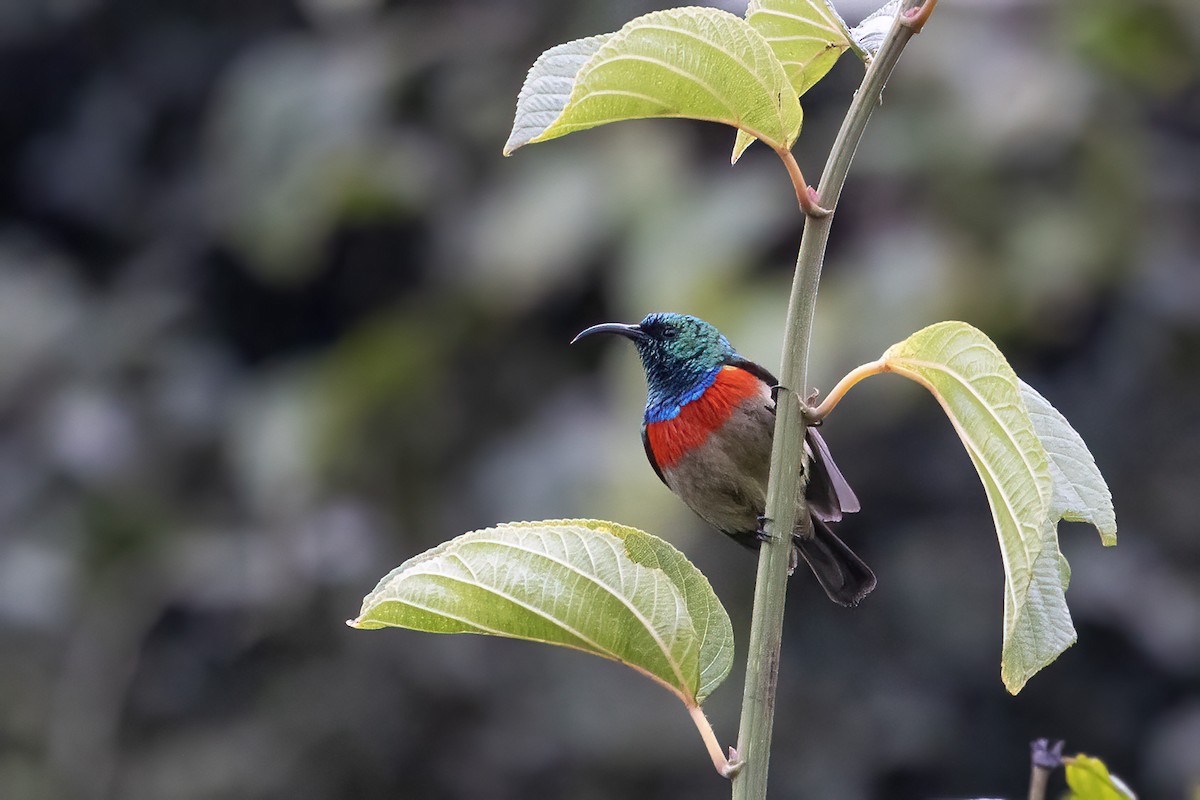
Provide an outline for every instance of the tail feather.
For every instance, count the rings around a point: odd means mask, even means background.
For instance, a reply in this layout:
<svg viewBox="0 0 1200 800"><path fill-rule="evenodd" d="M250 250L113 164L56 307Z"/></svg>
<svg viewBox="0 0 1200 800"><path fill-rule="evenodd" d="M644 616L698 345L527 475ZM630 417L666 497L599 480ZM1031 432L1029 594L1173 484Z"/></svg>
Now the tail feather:
<svg viewBox="0 0 1200 800"><path fill-rule="evenodd" d="M813 535L809 537L794 536L794 542L801 556L806 561L829 598L840 605L851 607L855 606L876 587L876 578L872 570L818 518L812 516Z"/></svg>

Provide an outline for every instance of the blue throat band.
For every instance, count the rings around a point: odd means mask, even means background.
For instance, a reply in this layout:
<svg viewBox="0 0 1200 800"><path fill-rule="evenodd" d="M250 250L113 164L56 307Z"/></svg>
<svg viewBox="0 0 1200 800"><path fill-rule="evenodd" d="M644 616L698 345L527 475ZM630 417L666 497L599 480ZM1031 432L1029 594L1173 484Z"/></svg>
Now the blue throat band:
<svg viewBox="0 0 1200 800"><path fill-rule="evenodd" d="M654 423L667 421L676 417L684 406L700 397L715 381L717 376L723 367L718 365L704 375L682 394L668 391L651 391L649 395L644 419L648 423Z"/></svg>

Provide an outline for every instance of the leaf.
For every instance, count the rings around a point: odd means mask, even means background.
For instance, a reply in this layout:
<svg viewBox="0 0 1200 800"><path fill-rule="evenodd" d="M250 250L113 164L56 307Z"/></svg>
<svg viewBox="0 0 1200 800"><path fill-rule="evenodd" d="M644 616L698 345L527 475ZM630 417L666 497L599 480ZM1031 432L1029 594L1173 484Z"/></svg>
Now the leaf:
<svg viewBox="0 0 1200 800"><path fill-rule="evenodd" d="M1121 780L1110 774L1104 763L1100 759L1081 754L1064 759L1067 783L1070 788L1070 800L1136 800L1136 796Z"/></svg>
<svg viewBox="0 0 1200 800"><path fill-rule="evenodd" d="M681 8L650 13L630 21L617 33L562 45L546 52L533 66L521 91L512 133L504 151L506 155L525 144L543 141L614 121L655 117L682 117L726 123L747 132L776 148L790 148L799 134L803 114L783 67L761 35L738 16L713 8ZM573 80L569 95L563 103L564 79Z"/></svg>
<svg viewBox="0 0 1200 800"><path fill-rule="evenodd" d="M883 41L891 27L902 5L902 0L890 0L886 4L864 19L850 31L851 38L854 43L853 47L862 59L869 62L878 51Z"/></svg>
<svg viewBox="0 0 1200 800"><path fill-rule="evenodd" d="M514 125L502 152L506 156L544 132L563 112L574 88L576 76L580 69L613 34L603 34L558 45L541 54L530 69L518 97Z"/></svg>
<svg viewBox="0 0 1200 800"><path fill-rule="evenodd" d="M751 0L746 13L747 23L761 34L783 66L797 97L801 96L828 72L845 50L854 45L846 24L827 0ZM731 159L734 164L747 147L755 141L755 136L739 130Z"/></svg>
<svg viewBox="0 0 1200 800"><path fill-rule="evenodd" d="M844 52L852 46L850 32L846 24L830 3L825 0L751 0L747 9L746 21L761 34L782 64L797 95L801 96L828 72Z"/></svg>
<svg viewBox="0 0 1200 800"><path fill-rule="evenodd" d="M1005 572L1004 629L1001 672L1006 687L1015 695L1034 674L1074 642L1076 636L1065 600L1061 556L1050 512L1053 490L1049 459L1021 397L1017 377L995 345L978 330L962 322L942 322L919 331L883 354L883 367L921 383L935 395L950 418L976 468L987 494L998 536Z"/></svg>
<svg viewBox="0 0 1200 800"><path fill-rule="evenodd" d="M1065 519L1069 521L1090 523L1096 527L1105 546L1115 546L1117 531L1111 493L1090 452L1080 436L1054 407L1032 387L1020 380L1019 385L1021 396L1030 415L1035 431L1047 451L1053 484L1051 514L1055 521Z"/></svg>
<svg viewBox="0 0 1200 800"><path fill-rule="evenodd" d="M392 626L439 633L473 633L503 636L566 646L624 663L664 684L694 709L726 678L732 664L733 638L730 620L705 577L675 548L650 534L608 522L589 520L559 520L513 523L464 534L405 562L382 579L364 601L359 617L347 624L364 630Z"/></svg>
<svg viewBox="0 0 1200 800"><path fill-rule="evenodd" d="M844 382L848 387L867 375L885 371L897 372L925 386L935 395L955 427L983 483L995 523L1005 571L1004 629L1001 672L1005 685L1013 694L1075 641L1076 635L1065 598L1071 570L1058 545L1057 524L1062 518L1096 525L1104 545L1116 545L1116 525L1111 494L1081 436L1036 390L1019 380L995 345L981 332L963 322L944 322L927 327L888 349L880 360L856 369Z"/></svg>

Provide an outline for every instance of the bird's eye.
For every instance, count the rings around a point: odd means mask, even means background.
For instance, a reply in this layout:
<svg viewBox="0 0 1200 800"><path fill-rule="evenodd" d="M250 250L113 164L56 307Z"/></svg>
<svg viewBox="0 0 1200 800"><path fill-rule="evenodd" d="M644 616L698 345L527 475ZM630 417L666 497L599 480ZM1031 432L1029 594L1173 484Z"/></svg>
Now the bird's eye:
<svg viewBox="0 0 1200 800"><path fill-rule="evenodd" d="M662 334L661 334L663 338L669 339L677 337L678 331L673 327L668 326L663 329Z"/></svg>

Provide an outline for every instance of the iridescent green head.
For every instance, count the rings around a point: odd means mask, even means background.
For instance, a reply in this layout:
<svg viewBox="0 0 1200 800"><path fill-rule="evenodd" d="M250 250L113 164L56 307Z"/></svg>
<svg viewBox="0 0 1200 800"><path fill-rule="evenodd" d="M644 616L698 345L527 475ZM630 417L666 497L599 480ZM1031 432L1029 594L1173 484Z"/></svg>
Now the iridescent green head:
<svg viewBox="0 0 1200 800"><path fill-rule="evenodd" d="M612 333L631 339L636 346L644 368L648 384L647 421L652 422L673 418L681 406L701 395L712 383L721 366L738 356L726 338L711 324L692 316L673 313L652 313L635 325L609 323L593 326L580 333L573 341L595 333Z"/></svg>

